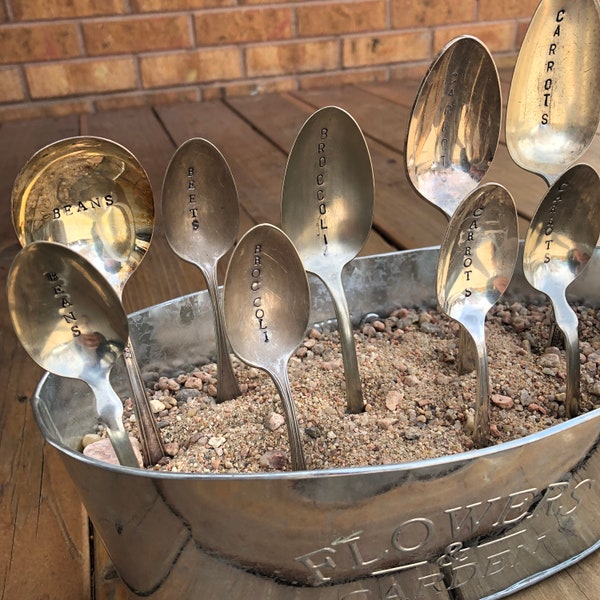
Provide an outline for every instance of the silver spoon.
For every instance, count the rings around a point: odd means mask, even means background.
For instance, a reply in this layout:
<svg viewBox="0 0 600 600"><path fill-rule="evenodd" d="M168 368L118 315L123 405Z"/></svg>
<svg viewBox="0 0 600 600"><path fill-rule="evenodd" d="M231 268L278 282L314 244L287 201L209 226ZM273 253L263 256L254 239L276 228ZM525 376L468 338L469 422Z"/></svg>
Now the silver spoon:
<svg viewBox="0 0 600 600"><path fill-rule="evenodd" d="M454 39L443 48L430 66L419 88L410 116L404 154L408 179L419 195L442 212L447 219L451 218L460 202L478 185L488 170L498 146L502 105L498 72L488 49L475 37L461 36ZM458 373L468 373L476 367L475 350L470 343L470 336L460 327Z"/></svg>
<svg viewBox="0 0 600 600"><path fill-rule="evenodd" d="M437 208L450 220L461 201L477 186L488 171L498 145L501 121L501 95L499 78L495 64L488 50L478 39L468 36L461 36L448 43L432 63L421 84L411 111L405 147L405 163L409 181L420 196ZM475 368L476 358L468 336L461 327L459 344L458 371L465 374Z"/></svg>
<svg viewBox="0 0 600 600"><path fill-rule="evenodd" d="M127 149L109 140L93 137L76 137L61 140L42 149L32 156L17 176L12 191L12 214L15 230L22 247L34 241L47 240L63 244L87 258L111 285L122 300L124 286L147 252L152 236L154 224L154 210L153 197L147 174L137 160ZM154 464L164 456L164 447L151 409L132 344L128 342L123 353L132 393L132 399L138 422L145 464Z"/></svg>
<svg viewBox="0 0 600 600"><path fill-rule="evenodd" d="M361 250L371 230L374 199L374 181L370 155L363 135L355 120L345 111L331 105L316 111L305 123L298 134L288 157L282 192L282 229L290 236L300 255L306 270L320 278L329 290L333 301L341 339L342 353L346 382L347 409L351 414L364 411L364 404L352 325L342 281L342 270Z"/></svg>
<svg viewBox="0 0 600 600"><path fill-rule="evenodd" d="M600 178L593 168L583 163L572 167L558 178L540 204L529 226L523 249L523 273L533 287L547 295L551 301L556 322L564 336L566 350L567 370L566 400L565 405L567 418L579 414L580 394L580 367L578 325L578 318L566 299L566 289L579 275L591 257L600 235Z"/></svg>
<svg viewBox="0 0 600 600"><path fill-rule="evenodd" d="M14 329L21 343L33 360L46 370L59 376L80 379L87 383L95 394L97 416L105 426L119 462L125 466L140 467L122 422L123 404L109 383L110 371L122 352L128 340L128 321L120 300L113 289L91 264L77 253L61 245L49 242L33 242L22 249L15 258L8 276L8 306Z"/></svg>
<svg viewBox="0 0 600 600"><path fill-rule="evenodd" d="M533 16L520 49L511 82L506 113L506 143L510 156L517 165L542 177L550 187L563 172L580 157L594 139L600 120L600 104L597 100L600 89L600 70L598 66L600 42L600 10L597 0L541 0Z"/></svg>
<svg viewBox="0 0 600 600"><path fill-rule="evenodd" d="M440 249L437 273L437 296L440 307L449 316L462 324L473 340L477 353L477 376L478 384L473 441L477 447L484 447L489 441L489 379L485 333L485 317L492 305L496 303L508 285L513 273L518 251L518 233L517 214L513 199L505 188L497 184L486 184L473 191L456 209L451 219Z"/></svg>
<svg viewBox="0 0 600 600"><path fill-rule="evenodd" d="M199 138L192 138L183 143L176 151L168 166L163 184L162 211L166 238L170 246L179 257L199 267L205 278L215 317L215 333L217 348L217 401L221 402L238 396L240 392L232 367L223 316L222 300L218 289L217 270L218 261L233 247L239 228L239 208L236 186L228 164L218 149L209 141Z"/></svg>
<svg viewBox="0 0 600 600"><path fill-rule="evenodd" d="M500 133L501 115L501 93L497 69L487 48L476 38L462 35L448 43L432 63L420 86L412 108L405 145L405 161L409 181L421 196L450 219L460 203L480 182L489 169L497 148Z"/></svg>
<svg viewBox="0 0 600 600"><path fill-rule="evenodd" d="M600 10L596 0L572 0L568 4L558 0L542 0L533 15L517 58L509 92L506 114L506 143L510 156L518 166L540 176L550 188L567 168L579 159L594 139L600 120L600 104L595 100L600 92L600 71L597 67L600 44ZM553 323L549 344L560 345L562 337Z"/></svg>
<svg viewBox="0 0 600 600"><path fill-rule="evenodd" d="M252 228L242 237L231 256L226 275L224 287L224 314L230 341L234 352L244 362L267 372L271 377L282 399L291 449L291 462L293 470L304 470L306 466L295 409L291 393L287 370L287 364L292 354L302 341L308 327L310 307L310 291L304 267L292 242L282 231L273 225L263 224Z"/></svg>

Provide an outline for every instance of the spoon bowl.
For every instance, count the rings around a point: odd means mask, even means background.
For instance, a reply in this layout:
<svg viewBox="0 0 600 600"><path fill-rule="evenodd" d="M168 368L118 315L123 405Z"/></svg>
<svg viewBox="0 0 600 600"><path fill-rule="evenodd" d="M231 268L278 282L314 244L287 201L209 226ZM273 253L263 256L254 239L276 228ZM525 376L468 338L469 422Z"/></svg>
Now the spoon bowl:
<svg viewBox="0 0 600 600"><path fill-rule="evenodd" d="M243 362L265 371L270 375L282 399L290 443L292 468L303 471L306 467L299 430L287 372L287 364L292 354L302 342L308 328L310 307L310 291L303 264L294 246L285 233L273 225L263 224L250 229L240 240L233 253L227 270L224 288L224 314L230 341L234 352Z"/></svg>
<svg viewBox="0 0 600 600"><path fill-rule="evenodd" d="M578 164L569 169L557 179L541 202L531 222L525 239L523 253L523 271L526 278L534 288L546 294L551 301L556 324L564 335L567 363L567 386L565 407L567 416L572 417L579 413L580 393L579 388L580 368L578 330L578 317L565 298L567 288L581 273L591 258L600 234L600 178L593 168L585 164Z"/></svg>
<svg viewBox="0 0 600 600"><path fill-rule="evenodd" d="M484 447L489 441L489 378L485 337L485 318L488 311L499 299L510 283L516 262L518 250L518 226L516 209L512 197L505 188L497 184L486 184L475 190L459 205L451 219L440 249L437 272L437 295L439 306L447 315L460 323L471 336L477 353L477 377L478 383L473 440L477 447Z"/></svg>
<svg viewBox="0 0 600 600"><path fill-rule="evenodd" d="M508 150L513 160L518 166L541 176L549 186L572 164L581 156L593 140L600 121L600 105L597 101L600 90L600 71L597 67L600 51L600 9L596 0L570 0L567 4L561 0L541 0L533 16L518 55L509 92L506 116L506 141Z"/></svg>
<svg viewBox="0 0 600 600"><path fill-rule="evenodd" d="M361 385L351 320L342 281L342 270L361 250L371 230L374 200L374 178L370 156L365 139L356 121L345 111L337 107L329 106L316 111L304 124L296 137L288 158L282 190L282 228L289 236L297 249L306 270L320 278L329 290L333 301L341 339L343 360L346 382L347 407L349 412L356 413L364 410Z"/></svg>
<svg viewBox="0 0 600 600"><path fill-rule="evenodd" d="M147 252L152 238L154 223L154 203L148 176L133 154L117 143L98 137L75 137L61 140L43 148L33 155L17 176L12 191L12 214L15 231L22 247L39 240L59 243L77 252L87 259L110 284L121 299L124 286ZM145 463L157 463L164 454L162 441L151 410L132 344L127 342L124 356L132 393L132 399L138 422Z"/></svg>
<svg viewBox="0 0 600 600"><path fill-rule="evenodd" d="M94 392L98 417L105 426L120 464L125 466L140 467L122 422L123 404L109 384L109 374L115 362L121 355L127 343L129 334L127 318L117 294L101 275L80 255L61 245L49 242L33 242L22 249L14 260L8 276L8 302L11 319L18 338L30 357L44 369L57 375L84 380Z"/></svg>
<svg viewBox="0 0 600 600"><path fill-rule="evenodd" d="M192 138L183 143L173 155L166 172L163 187L162 204L166 238L173 251L181 258L199 267L204 276L212 303L215 320L215 330L217 345L217 401L221 402L236 397L240 393L230 360L227 337L223 319L222 300L218 289L217 268L219 259L233 247L239 228L239 209L237 192L234 180L226 160L213 144L201 138Z"/></svg>
<svg viewBox="0 0 600 600"><path fill-rule="evenodd" d="M405 164L410 183L423 198L437 208L448 218L452 217L458 205L480 182L488 170L497 148L500 133L501 113L501 96L499 78L495 64L487 48L476 37L460 36L448 43L432 63L420 86L412 108L405 146Z"/></svg>

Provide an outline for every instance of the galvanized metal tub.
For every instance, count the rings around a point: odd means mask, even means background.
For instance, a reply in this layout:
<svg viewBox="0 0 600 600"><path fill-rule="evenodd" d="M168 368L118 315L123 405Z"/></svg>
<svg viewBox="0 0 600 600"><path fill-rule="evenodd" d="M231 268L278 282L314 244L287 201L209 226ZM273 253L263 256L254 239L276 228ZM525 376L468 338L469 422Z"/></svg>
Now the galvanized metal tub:
<svg viewBox="0 0 600 600"><path fill-rule="evenodd" d="M148 471L107 465L85 457L78 450L82 434L94 429L96 422L89 390L79 382L46 375L39 384L32 402L37 422L47 441L58 449L121 578L139 596L154 598L169 598L303 600L475 599L503 597L550 575L595 551L600 543L600 456L599 449L600 411L596 410L540 433L494 447L431 460L375 467L284 473L202 475ZM367 313L385 314L398 305L435 305L436 247L356 259L346 268L345 284L353 319L358 320ZM136 312L130 318L132 340L142 366L153 363L182 366L214 351L212 311L205 291ZM571 299L600 306L600 266L596 257L573 287ZM312 322L323 322L333 317L333 309L325 288L311 280L313 303ZM507 293L511 299L545 301L517 273ZM115 387L126 395L126 378L123 369L114 369Z"/></svg>

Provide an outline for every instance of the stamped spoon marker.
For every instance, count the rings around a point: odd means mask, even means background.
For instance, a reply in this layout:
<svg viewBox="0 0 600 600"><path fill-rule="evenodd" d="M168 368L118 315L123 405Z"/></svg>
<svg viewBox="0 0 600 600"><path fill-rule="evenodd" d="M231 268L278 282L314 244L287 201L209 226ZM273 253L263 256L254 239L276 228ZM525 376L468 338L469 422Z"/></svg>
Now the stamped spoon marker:
<svg viewBox="0 0 600 600"><path fill-rule="evenodd" d="M497 184L486 184L475 190L459 205L451 219L440 249L437 273L437 296L440 307L449 316L462 324L473 340L477 353L477 393L473 442L479 448L489 443L489 376L485 332L485 319L488 311L498 300L508 285L513 273L518 251L518 230L516 209L512 197L505 188Z"/></svg>
<svg viewBox="0 0 600 600"><path fill-rule="evenodd" d="M506 143L510 156L518 166L542 177L548 186L552 185L565 170L581 157L594 138L600 122L600 103L596 100L600 91L600 70L598 66L600 43L600 9L597 0L541 0L533 16L518 55L511 82L506 111Z"/></svg>
<svg viewBox="0 0 600 600"><path fill-rule="evenodd" d="M229 355L229 346L223 319L222 301L218 286L217 269L219 259L233 247L239 228L239 207L236 186L228 165L221 153L212 143L200 138L192 138L183 143L176 151L167 168L163 186L162 207L166 238L170 246L179 257L197 266L204 275L213 310L217 351L217 403L237 397L240 393Z"/></svg>
<svg viewBox="0 0 600 600"><path fill-rule="evenodd" d="M54 241L75 250L91 262L122 299L125 284L138 266L149 248L154 226L154 203L148 176L133 154L117 143L101 138L84 136L64 139L43 148L31 157L16 178L12 192L12 214L15 230L22 246L35 241ZM156 464L164 455L164 446L151 409L132 344L129 340L123 353L135 411L138 422L144 459L147 464Z"/></svg>
<svg viewBox="0 0 600 600"><path fill-rule="evenodd" d="M361 250L370 233L373 215L374 193L374 179L370 155L363 135L356 121L345 111L337 107L331 106L318 110L305 122L297 136L289 155L282 190L282 228L292 240L299 253L306 270L320 278L331 294L338 323L346 383L347 410L351 413L363 412L364 408L361 383L351 318L342 280L342 270Z"/></svg>
<svg viewBox="0 0 600 600"><path fill-rule="evenodd" d="M273 380L282 400L290 443L292 469L305 470L306 466L294 403L292 397L287 370L288 360L303 340L308 327L310 307L310 291L304 267L292 242L281 230L272 225L262 224L254 227L243 236L233 252L228 266L224 287L224 314L231 344L234 352L243 362L267 372Z"/></svg>
<svg viewBox="0 0 600 600"><path fill-rule="evenodd" d="M120 464L124 466L139 467L131 442L122 422L123 404L109 383L110 371L126 345L128 338L127 316L116 293L101 275L80 255L61 245L49 242L35 242L24 247L15 258L8 277L8 305L15 332L27 352L42 368L59 376L79 379L87 383L94 393L98 417L105 427Z"/></svg>
<svg viewBox="0 0 600 600"><path fill-rule="evenodd" d="M595 100L600 92L600 70L598 66L598 49L600 45L600 8L596 0L573 0L567 3L560 0L541 0L529 25L515 64L508 99L506 115L506 143L510 156L518 166L540 176L550 188L562 174L581 157L593 140L600 122L600 104ZM554 324L550 339L550 345L561 345L561 333Z"/></svg>
<svg viewBox="0 0 600 600"><path fill-rule="evenodd" d="M470 36L460 36L445 46L431 65L419 88L411 113L405 147L405 164L409 181L421 196L450 219L461 201L479 184L487 172L497 149L501 123L501 95L499 78L495 64L487 48L478 40ZM458 366L460 374L475 369L476 357L468 336L461 327Z"/></svg>
<svg viewBox="0 0 600 600"><path fill-rule="evenodd" d="M567 418L579 415L580 395L580 359L577 315L568 303L566 296L567 288L580 274L590 259L600 236L600 180L596 171L586 164L579 164L570 168L558 178L540 204L529 226L523 249L523 273L533 287L547 295L552 305L556 324L563 334L565 342L567 368L566 397L565 407Z"/></svg>

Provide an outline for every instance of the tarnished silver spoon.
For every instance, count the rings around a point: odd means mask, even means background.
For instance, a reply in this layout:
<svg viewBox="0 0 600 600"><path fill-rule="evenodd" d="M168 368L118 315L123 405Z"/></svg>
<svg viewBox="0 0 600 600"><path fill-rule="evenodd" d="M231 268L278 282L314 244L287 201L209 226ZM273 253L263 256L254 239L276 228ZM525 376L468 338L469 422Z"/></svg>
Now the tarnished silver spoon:
<svg viewBox="0 0 600 600"><path fill-rule="evenodd" d="M162 211L166 238L170 246L179 257L199 267L205 278L213 309L217 350L217 401L221 402L236 397L240 393L230 360L228 342L223 319L222 301L218 286L217 267L219 259L233 247L239 228L239 209L237 192L234 180L226 160L213 144L201 138L192 138L183 143L176 151L169 164L164 179L162 199Z"/></svg>
<svg viewBox="0 0 600 600"><path fill-rule="evenodd" d="M483 43L471 36L459 36L447 44L432 63L420 86L412 108L405 146L405 164L409 181L420 195L450 219L461 201L479 184L487 172L497 149L501 123L501 96L499 76L493 58ZM475 369L476 357L468 335L460 328L458 367L460 374Z"/></svg>
<svg viewBox="0 0 600 600"><path fill-rule="evenodd" d="M228 266L224 287L224 315L229 337L233 350L240 359L250 365L264 370L271 376L282 400L290 443L292 469L304 470L306 466L298 424L287 372L287 364L292 354L301 343L308 327L310 307L310 291L304 267L295 247L285 233L273 225L263 224L252 228L241 239L233 252Z"/></svg>
<svg viewBox="0 0 600 600"><path fill-rule="evenodd" d="M572 167L556 180L540 204L530 224L525 240L523 252L523 273L533 287L547 295L552 304L556 324L564 334L567 368L566 400L565 404L567 417L573 417L579 414L580 394L580 359L577 315L567 301L566 292L568 287L579 275L590 259L600 236L600 178L593 168L585 164L579 164Z"/></svg>
<svg viewBox="0 0 600 600"><path fill-rule="evenodd" d="M374 179L370 155L363 135L356 121L345 111L337 107L331 106L318 110L305 122L297 136L289 155L282 190L282 228L290 237L296 247L306 269L321 279L331 294L338 323L346 382L347 410L353 414L365 410L351 319L342 281L342 269L358 254L366 241L371 229L374 200Z"/></svg>
<svg viewBox="0 0 600 600"><path fill-rule="evenodd" d="M59 244L39 241L25 246L16 257L9 272L7 285L9 311L17 337L32 359L46 370L60 376L79 379L86 382L94 393L98 417L106 429L120 464L132 467L140 466L122 422L123 404L109 383L109 374L115 362L121 355L128 341L128 321L119 298L113 289L91 264L77 253Z"/></svg>
<svg viewBox="0 0 600 600"><path fill-rule="evenodd" d="M448 43L435 58L422 81L412 108L405 145L405 162L409 181L421 196L450 219L460 203L481 181L487 172L497 149L501 123L501 95L499 77L493 58L484 44L473 36L460 36Z"/></svg>
<svg viewBox="0 0 600 600"><path fill-rule="evenodd" d="M491 183L477 188L457 207L451 219L440 249L437 273L437 296L440 307L449 316L462 324L473 340L477 353L477 379L478 383L473 440L477 447L484 447L489 442L489 378L487 352L485 338L485 318L488 311L498 300L508 285L513 273L518 251L518 226L516 209L512 197L504 187Z"/></svg>
<svg viewBox="0 0 600 600"><path fill-rule="evenodd" d="M33 155L17 176L12 191L12 214L15 230L22 247L34 241L53 241L67 246L89 260L122 299L124 286L145 255L149 247L154 227L154 202L148 176L133 154L116 142L96 137L75 137L61 140L43 148ZM132 344L128 342L123 354L131 388L134 408L138 422L144 459L147 464L155 464L165 455L160 433L152 413Z"/></svg>
<svg viewBox="0 0 600 600"><path fill-rule="evenodd" d="M600 104L597 100L600 90L600 70L598 66L600 51L600 9L597 0L542 0L535 11L521 46L511 81L506 112L506 144L510 155L517 165L542 177L550 187L562 173L580 157L594 139L600 120Z"/></svg>

